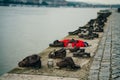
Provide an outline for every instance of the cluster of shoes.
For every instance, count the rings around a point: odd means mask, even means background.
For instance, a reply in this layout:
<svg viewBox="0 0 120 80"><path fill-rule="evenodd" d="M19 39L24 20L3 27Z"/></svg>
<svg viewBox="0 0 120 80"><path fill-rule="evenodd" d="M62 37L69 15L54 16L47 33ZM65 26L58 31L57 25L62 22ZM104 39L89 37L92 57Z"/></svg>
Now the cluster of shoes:
<svg viewBox="0 0 120 80"><path fill-rule="evenodd" d="M88 39L92 39L100 37L99 36L99 34L95 32L104 32L104 26L106 21L107 23L107 17L111 15L110 11L109 13L107 12L103 12L105 13L98 13L98 15L96 19L91 19L85 26L81 27L80 27L76 30L72 32L68 32L69 35L77 35L81 38Z"/></svg>
<svg viewBox="0 0 120 80"><path fill-rule="evenodd" d="M66 49L64 48L62 48L56 51L54 49L54 51L49 53L48 57L49 57L47 65L49 66L47 67L53 67L54 65L53 59L59 58L63 59L55 64L61 69L62 68L69 68L74 70L82 68L78 65L76 65L72 58L72 57L66 57ZM39 55L35 54L33 55L31 55L26 57L18 63L18 66L21 67L26 67L37 68L41 68L41 57ZM73 52L73 57L83 57L83 58L90 57L90 53L85 53L85 49L76 48L76 47L72 49L69 49L70 52Z"/></svg>
<svg viewBox="0 0 120 80"><path fill-rule="evenodd" d="M66 52L67 54L66 50L68 49L63 48L60 49L56 51L55 50L49 53L48 56L49 58L48 63L48 67L52 66L53 68L53 64L54 64L52 59L60 58L63 59L55 64L60 68L64 68L67 67L65 68L76 69L74 70L79 69L80 69L80 66L75 64L72 58L72 57L66 57ZM86 49L77 48L79 47L76 47L72 48L68 48L69 51L73 54L73 57L78 57L86 58L90 58L90 53L86 53L85 50Z"/></svg>
<svg viewBox="0 0 120 80"><path fill-rule="evenodd" d="M54 50L49 53L48 56L49 60L48 58L48 64L47 62L48 67L53 67L54 64L52 59L54 59L58 58L63 60L59 62L61 63L58 65L58 67L62 68L62 66L66 67L70 67L72 69L76 69L81 67L79 65L79 67L74 64L73 66L74 61L70 59L73 59L71 58L67 58L66 55L67 55L66 48L62 48L58 50ZM68 44L66 46L69 44L74 44L74 45L75 46L75 44L76 44L81 43L76 47L71 47L73 48L66 47L71 51L69 52L76 52L82 50L83 53L79 56L78 54L77 56L76 54L76 58L78 56L78 57L82 56L80 57L85 57L83 55L87 53L84 53L85 51L81 49L80 48L81 45L86 45L83 47L90 45L86 42L84 42L80 40L68 39L64 41L66 42L65 43L57 40L53 42L55 44L49 44L52 45L61 47L65 47L65 44ZM18 66L21 67L30 67L37 68L41 68L41 59L40 61L41 57L39 55L33 54L35 55L31 55L26 57L21 61L18 63ZM63 65L62 63L63 61L64 63ZM69 62L70 61L72 62Z"/></svg>
<svg viewBox="0 0 120 80"><path fill-rule="evenodd" d="M111 12L107 11L102 11L98 13L98 17L95 19L90 20L85 26L81 27L80 27L76 30L72 32L69 32L69 35L77 35L81 38L87 39L91 39L98 38L99 37L98 33L95 32L104 32L104 27L106 20L107 22L107 17L111 15ZM67 47L69 43L72 47L73 48L68 48L69 50L73 55L73 57L77 57L87 58L91 57L90 54L90 53L85 52L85 49L81 49L80 47L86 47L90 45L86 42L80 40L76 40L72 39L73 40L64 40L62 41L56 40L51 44L48 45L51 47ZM53 64L53 59L54 59L58 58L63 59L55 64L60 68L67 68L65 67L72 69L78 69L82 68L78 65L76 65L72 58L72 57L66 57L66 55L67 53L65 48L61 48L60 50L55 51L55 50L49 53L48 57L49 57L47 65L49 66L47 67L53 67L54 63ZM41 68L41 57L39 55L33 54L35 55L31 55L27 57L26 57L18 63L18 66L21 67L26 67ZM120 8L119 11L120 13Z"/></svg>

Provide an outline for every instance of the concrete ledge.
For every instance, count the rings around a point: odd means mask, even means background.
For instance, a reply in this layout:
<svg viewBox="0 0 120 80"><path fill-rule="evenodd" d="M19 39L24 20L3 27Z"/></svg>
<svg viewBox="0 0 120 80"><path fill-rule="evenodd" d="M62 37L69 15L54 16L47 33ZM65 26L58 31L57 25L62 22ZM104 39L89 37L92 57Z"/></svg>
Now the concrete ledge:
<svg viewBox="0 0 120 80"><path fill-rule="evenodd" d="M21 74L20 74L3 74L5 75L1 76L0 80L80 80L76 78L74 78L60 77L50 76L37 75L33 75Z"/></svg>

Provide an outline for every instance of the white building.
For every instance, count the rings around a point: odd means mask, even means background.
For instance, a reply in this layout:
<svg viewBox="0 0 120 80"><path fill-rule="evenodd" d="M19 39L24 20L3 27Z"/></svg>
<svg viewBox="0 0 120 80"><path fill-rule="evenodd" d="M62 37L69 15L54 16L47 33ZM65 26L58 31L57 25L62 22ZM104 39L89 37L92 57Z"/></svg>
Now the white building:
<svg viewBox="0 0 120 80"><path fill-rule="evenodd" d="M50 5L62 5L62 6L67 4L66 0L42 0L46 2Z"/></svg>
<svg viewBox="0 0 120 80"><path fill-rule="evenodd" d="M35 4L39 3L42 3L43 0L27 0L28 3L37 3Z"/></svg>

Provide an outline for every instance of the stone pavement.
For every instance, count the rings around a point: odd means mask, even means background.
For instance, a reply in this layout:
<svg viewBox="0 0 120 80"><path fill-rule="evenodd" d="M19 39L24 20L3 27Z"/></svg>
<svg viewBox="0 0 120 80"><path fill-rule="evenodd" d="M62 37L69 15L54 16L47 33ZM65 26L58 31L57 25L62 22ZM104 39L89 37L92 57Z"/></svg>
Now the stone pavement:
<svg viewBox="0 0 120 80"><path fill-rule="evenodd" d="M120 35L119 37L120 33L120 13L118 13L114 11L110 17L109 18L108 23L103 36L99 45L98 50L99 51L97 51L92 64L90 69L89 80L120 80Z"/></svg>

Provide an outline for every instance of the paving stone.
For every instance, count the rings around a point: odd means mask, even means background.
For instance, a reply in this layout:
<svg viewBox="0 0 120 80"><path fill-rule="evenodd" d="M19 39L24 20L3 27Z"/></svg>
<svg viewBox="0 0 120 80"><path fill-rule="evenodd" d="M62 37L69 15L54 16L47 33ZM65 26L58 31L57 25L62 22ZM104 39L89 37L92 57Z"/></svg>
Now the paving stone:
<svg viewBox="0 0 120 80"><path fill-rule="evenodd" d="M100 75L99 80L109 80L109 77L101 76Z"/></svg>
<svg viewBox="0 0 120 80"><path fill-rule="evenodd" d="M94 76L98 77L99 69L91 69L89 75L91 76L93 76L96 77Z"/></svg>
<svg viewBox="0 0 120 80"><path fill-rule="evenodd" d="M94 65L96 66L92 66L91 69L99 69L101 67L98 65Z"/></svg>
<svg viewBox="0 0 120 80"><path fill-rule="evenodd" d="M103 54L102 52L98 52L98 54L97 52L94 58L102 58Z"/></svg>
<svg viewBox="0 0 120 80"><path fill-rule="evenodd" d="M101 60L103 53L102 54L103 50L101 49L99 49L96 54L94 58L98 58L98 60Z"/></svg>
<svg viewBox="0 0 120 80"><path fill-rule="evenodd" d="M94 61L98 61L101 62L101 57L98 56L94 58Z"/></svg>
<svg viewBox="0 0 120 80"><path fill-rule="evenodd" d="M93 63L91 67L91 69L99 69L100 67L100 61L93 61Z"/></svg>
<svg viewBox="0 0 120 80"><path fill-rule="evenodd" d="M107 59L108 58L103 58L102 61L102 63L110 63L110 59L109 58Z"/></svg>
<svg viewBox="0 0 120 80"><path fill-rule="evenodd" d="M112 80L120 80L120 75L119 74L116 74L112 75Z"/></svg>
<svg viewBox="0 0 120 80"><path fill-rule="evenodd" d="M89 75L88 80L98 80L98 76L90 76Z"/></svg>
<svg viewBox="0 0 120 80"><path fill-rule="evenodd" d="M91 64L95 65L99 65L101 61L97 60L94 59L93 63Z"/></svg>
<svg viewBox="0 0 120 80"><path fill-rule="evenodd" d="M107 59L105 58L110 59L111 56L110 53L104 53L103 58L103 59Z"/></svg>
<svg viewBox="0 0 120 80"><path fill-rule="evenodd" d="M103 61L110 61L110 56L103 56Z"/></svg>
<svg viewBox="0 0 120 80"><path fill-rule="evenodd" d="M101 63L105 63L108 64L109 63L110 65L110 59L105 59L103 58Z"/></svg>
<svg viewBox="0 0 120 80"><path fill-rule="evenodd" d="M112 70L116 69L120 70L120 66L114 66L113 65Z"/></svg>
<svg viewBox="0 0 120 80"><path fill-rule="evenodd" d="M112 62L118 62L120 59L120 58L116 58L112 57Z"/></svg>
<svg viewBox="0 0 120 80"><path fill-rule="evenodd" d="M115 62L111 64L114 66L119 66L120 64L120 62Z"/></svg>
<svg viewBox="0 0 120 80"><path fill-rule="evenodd" d="M104 47L103 49L104 44L103 43L99 45L98 50L98 51L101 50L103 51Z"/></svg>
<svg viewBox="0 0 120 80"><path fill-rule="evenodd" d="M112 72L113 76L115 74L120 74L120 69L116 69L118 68L114 69L113 68Z"/></svg>
<svg viewBox="0 0 120 80"><path fill-rule="evenodd" d="M112 58L116 58L114 59L119 58L120 58L120 55L113 55Z"/></svg>
<svg viewBox="0 0 120 80"><path fill-rule="evenodd" d="M110 49L108 49L104 51L104 56L107 56L105 57L109 56L110 57L111 56L110 51Z"/></svg>
<svg viewBox="0 0 120 80"><path fill-rule="evenodd" d="M102 54L102 52L97 52L95 56L96 57L102 57L103 52Z"/></svg>
<svg viewBox="0 0 120 80"><path fill-rule="evenodd" d="M106 68L108 67L103 68L105 67L101 67L100 72L101 73L102 71L102 73L104 72L108 73L109 72L110 74L110 67Z"/></svg>
<svg viewBox="0 0 120 80"><path fill-rule="evenodd" d="M110 69L110 65L108 64L109 65L105 64L103 64L102 63L101 68L105 69L107 69L105 68Z"/></svg>

